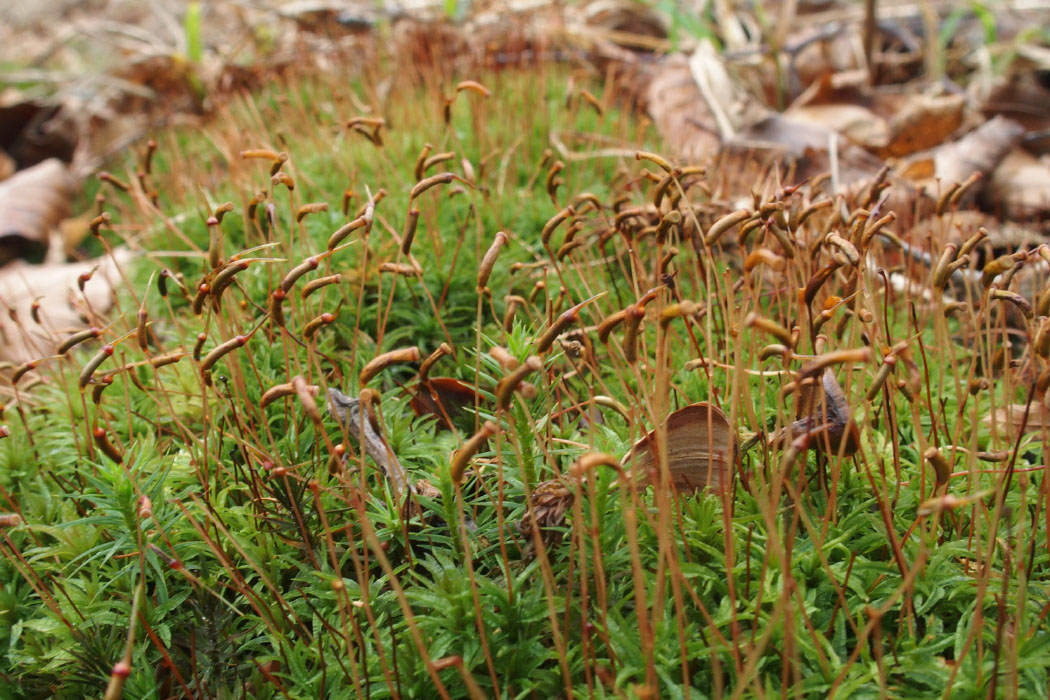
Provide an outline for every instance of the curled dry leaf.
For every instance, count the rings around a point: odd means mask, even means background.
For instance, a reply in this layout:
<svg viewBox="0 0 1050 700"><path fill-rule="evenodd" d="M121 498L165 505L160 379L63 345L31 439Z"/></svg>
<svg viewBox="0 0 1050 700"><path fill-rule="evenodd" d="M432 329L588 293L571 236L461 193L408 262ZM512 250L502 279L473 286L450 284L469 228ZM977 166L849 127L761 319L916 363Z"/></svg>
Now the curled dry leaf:
<svg viewBox="0 0 1050 700"><path fill-rule="evenodd" d="M420 382L415 389L415 393L410 400L410 407L417 416L428 415L436 415L438 426L450 430L454 421L466 408L474 406L477 394L471 386L457 379L444 377L434 377Z"/></svg>
<svg viewBox="0 0 1050 700"><path fill-rule="evenodd" d="M114 287L121 279L116 265L124 265L133 255L125 249L116 249L113 255L85 262L65 264L31 265L19 261L0 269L0 308L14 313L0 313L0 359L18 364L53 354L57 346L68 334L82 329L98 320L111 306ZM78 277L94 270L82 293L78 287ZM32 306L35 299L39 304L39 324L32 319Z"/></svg>
<svg viewBox="0 0 1050 700"><path fill-rule="evenodd" d="M692 492L707 488L718 494L727 493L731 487L739 452L737 436L724 412L710 403L700 402L679 409L668 416L666 424L668 468L672 483L678 491ZM647 474L651 483L656 484L660 477L657 435L655 429L634 445L624 460L624 466L630 468L632 473Z"/></svg>
<svg viewBox="0 0 1050 700"><path fill-rule="evenodd" d="M49 232L70 214L70 203L74 193L73 178L64 164L56 159L49 159L19 172L0 183L0 264L12 258L24 255L27 248L46 249Z"/></svg>
<svg viewBox="0 0 1050 700"><path fill-rule="evenodd" d="M657 39L666 39L671 22L669 17L652 7L630 0L599 0L586 4L581 10L584 20L588 26L608 30L627 40L633 37L649 37Z"/></svg>
<svg viewBox="0 0 1050 700"><path fill-rule="evenodd" d="M859 448L859 431L843 391L831 369L827 367L822 374L819 389L816 384L807 384L801 389L796 411L797 420L790 426L791 434L794 439L805 438L808 446L835 456L841 452L845 456L852 456Z"/></svg>
<svg viewBox="0 0 1050 700"><path fill-rule="evenodd" d="M401 510L402 520L409 521L423 514L423 510L421 504L416 496L435 501L440 500L441 494L439 490L427 479L418 479L415 484L415 495L411 494L407 497L402 505Z"/></svg>
<svg viewBox="0 0 1050 700"><path fill-rule="evenodd" d="M832 76L846 74L860 68L856 48L859 37L847 27L844 31L841 25L830 27L839 31L829 31L828 25L813 25L806 23L793 32L784 48L788 56L788 77L796 87L804 88L821 80L828 79Z"/></svg>
<svg viewBox="0 0 1050 700"><path fill-rule="evenodd" d="M329 387L328 392L327 408L350 438L361 442L366 454L374 460L384 475L390 482L396 498L400 498L406 491L415 492L415 486L409 482L405 471L383 434L382 427L367 408L362 408L360 398L347 396L337 389Z"/></svg>

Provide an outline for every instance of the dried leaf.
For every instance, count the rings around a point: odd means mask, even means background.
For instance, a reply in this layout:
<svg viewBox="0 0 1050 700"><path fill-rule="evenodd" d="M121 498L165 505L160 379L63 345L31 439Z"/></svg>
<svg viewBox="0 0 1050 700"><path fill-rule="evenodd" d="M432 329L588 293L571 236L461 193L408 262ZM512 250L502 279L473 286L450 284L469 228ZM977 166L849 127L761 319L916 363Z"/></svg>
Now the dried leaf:
<svg viewBox="0 0 1050 700"><path fill-rule="evenodd" d="M854 31L836 31L828 37L827 25L802 28L791 36L785 48L791 59L788 66L789 76L797 86L803 87L811 85L821 80L829 80L831 76L859 69L856 47L858 39Z"/></svg>
<svg viewBox="0 0 1050 700"><path fill-rule="evenodd" d="M0 254L0 263L26 254L29 248L46 249L49 231L70 214L70 203L73 196L73 179L64 164L56 159L49 159L28 169L22 170L0 184Z"/></svg>
<svg viewBox="0 0 1050 700"><path fill-rule="evenodd" d="M766 118L744 130L726 144L730 153L768 165L795 166L793 182L783 182L787 186L827 172L830 168L828 150L833 138L838 136L835 131L819 126L803 123L781 114L771 114ZM882 161L862 148L843 139L838 139L839 184L843 186L866 182L876 175L882 166Z"/></svg>
<svg viewBox="0 0 1050 700"><path fill-rule="evenodd" d="M436 501L441 499L441 492L431 482L426 479L418 479L415 484L415 493L407 496L401 508L401 515L403 520L407 522L423 514L422 506L417 497L423 497L427 499Z"/></svg>
<svg viewBox="0 0 1050 700"><path fill-rule="evenodd" d="M828 368L822 373L820 389L815 385L807 385L801 390L796 412L797 419L791 426L792 438L806 438L809 446L831 455L852 456L859 448L859 429L852 417L852 413L843 391L832 370Z"/></svg>
<svg viewBox="0 0 1050 700"><path fill-rule="evenodd" d="M67 162L71 162L78 140L76 121L69 115L70 111L60 106L27 100L18 91L4 92L0 99L0 146L19 168L25 169L52 158Z"/></svg>
<svg viewBox="0 0 1050 700"><path fill-rule="evenodd" d="M608 30L626 38L643 37L666 39L671 22L668 16L647 5L630 0L601 0L584 5L582 11L585 23L589 26Z"/></svg>
<svg viewBox="0 0 1050 700"><path fill-rule="evenodd" d="M111 306L114 286L121 280L115 263L124 265L133 255L125 249L117 249L113 255L81 263L38 265L16 262L0 269L0 305L14 314L0 313L0 360L20 363L53 354L57 345L68 334L86 327L91 314L104 314ZM78 277L95 269L82 294L78 288ZM35 299L39 302L39 324L32 320L31 308Z"/></svg>
<svg viewBox="0 0 1050 700"><path fill-rule="evenodd" d="M977 493L961 497L958 497L952 494L946 494L928 500L921 504L916 513L918 517L927 517L941 512L954 510L962 507L966 507L976 502L993 494L995 490L989 489Z"/></svg>
<svg viewBox="0 0 1050 700"><path fill-rule="evenodd" d="M870 150L882 149L889 140L889 128L885 121L868 108L860 105L843 103L841 104L818 104L795 107L787 111L785 115L800 122L839 132L851 141Z"/></svg>
<svg viewBox="0 0 1050 700"><path fill-rule="evenodd" d="M1012 61L1007 75L999 80L988 92L981 106L982 112L989 117L1000 116L1019 123L1035 137L1025 145L1038 154L1050 153L1050 86L1045 78L1050 65L1045 60L1045 49L1041 49L1044 60L1032 60L1040 57L1034 55ZM1030 53L1037 47L1020 47L1022 54Z"/></svg>
<svg viewBox="0 0 1050 700"><path fill-rule="evenodd" d="M1022 403L1001 407L985 418L985 422L1006 428L1011 435L1015 435L1024 423L1026 432L1037 432L1050 427L1050 409L1041 402L1034 402L1028 410L1027 422L1025 419L1026 405Z"/></svg>
<svg viewBox="0 0 1050 700"><path fill-rule="evenodd" d="M975 172L979 172L987 176L993 171L1019 142L1023 134L1023 128L1015 122L997 116L956 141L938 147L933 154L936 178L946 185L964 181Z"/></svg>
<svg viewBox="0 0 1050 700"><path fill-rule="evenodd" d="M1006 219L1024 220L1042 216L1050 212L1050 155L1037 159L1025 150L1020 148L1014 148L1002 161L993 173L985 193L990 209L1001 212Z"/></svg>
<svg viewBox="0 0 1050 700"><path fill-rule="evenodd" d="M361 399L347 396L337 389L329 387L327 406L329 412L352 439L361 441L365 451L375 462L390 482L396 499L407 491L414 492L415 486L409 482L405 471L383 434L382 428L370 413L367 408L363 408Z"/></svg>
<svg viewBox="0 0 1050 700"><path fill-rule="evenodd" d="M731 487L738 455L738 438L723 411L708 402L700 402L682 408L668 415L666 426L668 466L672 483L678 491L695 491L705 488L719 494L727 493ZM635 445L623 462L635 473L647 474L651 482L655 484L659 482L657 433L653 431Z"/></svg>
<svg viewBox="0 0 1050 700"><path fill-rule="evenodd" d="M931 96L919 95L907 100L889 121L888 127L889 135L888 142L878 154L884 157L901 157L919 151L934 147L942 143L962 125L965 101L962 95Z"/></svg>
<svg viewBox="0 0 1050 700"><path fill-rule="evenodd" d="M666 60L649 82L647 93L648 112L665 143L671 144L678 156L686 162L696 162L717 153L721 145L717 124L713 115L702 98L684 56L675 56Z"/></svg>
<svg viewBox="0 0 1050 700"><path fill-rule="evenodd" d="M416 415L435 415L440 427L447 429L452 427L451 423L468 407L474 406L477 394L471 386L457 379L441 377L435 377L419 383L411 400L410 405Z"/></svg>
<svg viewBox="0 0 1050 700"><path fill-rule="evenodd" d="M709 39L702 39L689 59L689 69L704 102L714 118L723 141L729 139L742 128L762 117L765 111L760 108L755 100L730 76L722 56Z"/></svg>

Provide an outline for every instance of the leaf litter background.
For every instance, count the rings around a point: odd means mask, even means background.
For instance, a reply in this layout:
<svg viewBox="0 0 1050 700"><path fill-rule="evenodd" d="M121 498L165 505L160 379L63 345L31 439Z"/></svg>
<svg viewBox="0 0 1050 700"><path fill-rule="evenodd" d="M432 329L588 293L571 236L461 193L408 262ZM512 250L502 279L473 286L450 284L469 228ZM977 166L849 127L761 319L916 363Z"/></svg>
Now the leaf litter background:
<svg viewBox="0 0 1050 700"><path fill-rule="evenodd" d="M887 165L893 198L884 207L898 212L901 237L920 244L942 187L979 173L981 180L966 195L975 208L958 227L960 241L984 224L1005 248L1044 241L1050 204L1050 50L1047 46L1048 3L1034 2L964 6L948 2L878 2L873 24L860 3L828 2L766 3L759 9L727 1L641 4L606 0L557 8L534 2L473 2L449 5L425 0L385 4L323 1L208 3L199 6L199 34L186 25L190 2L9 2L0 11L0 248L2 300L8 309L0 358L16 364L47 353L47 339L18 332L10 316L24 317L36 299L56 336L76 328L79 313L53 282L64 279L70 289L84 269L76 248L88 231L89 211L72 211L78 187L107 159L162 125L203 121L223 99L293 71L366 71L377 52L410 59L426 54L426 64L464 73L483 66L527 65L540 59L579 62L622 75L625 94L655 125L671 153L688 163L738 162L739 181L726 183L727 211L748 195L749 173L761 174L777 163L785 186L830 171L837 187L862 189ZM104 312L110 263L100 259L98 275L92 305ZM690 33L704 16L703 37ZM385 76L380 89L395 89L391 76ZM27 269L21 257L48 267ZM563 158L576 156L555 140Z"/></svg>

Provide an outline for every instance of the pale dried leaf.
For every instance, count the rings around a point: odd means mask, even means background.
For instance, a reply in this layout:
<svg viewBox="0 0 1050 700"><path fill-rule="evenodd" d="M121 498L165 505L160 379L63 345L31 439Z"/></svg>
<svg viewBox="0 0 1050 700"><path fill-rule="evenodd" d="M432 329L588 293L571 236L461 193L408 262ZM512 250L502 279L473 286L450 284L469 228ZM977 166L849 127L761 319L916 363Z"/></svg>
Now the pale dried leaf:
<svg viewBox="0 0 1050 700"><path fill-rule="evenodd" d="M53 354L57 345L70 333L85 328L111 308L114 287L121 282L117 265L126 264L133 255L125 249L117 249L114 255L79 263L39 265L16 262L0 269L0 317L0 360L20 363ZM81 294L77 284L79 276L97 268ZM40 325L32 320L31 308L34 300L39 300Z"/></svg>
<svg viewBox="0 0 1050 700"><path fill-rule="evenodd" d="M74 189L73 179L65 165L57 159L50 159L21 171L0 183L0 239L4 240L8 258L18 254L25 244L46 247L49 231L62 220L69 217Z"/></svg>
<svg viewBox="0 0 1050 700"><path fill-rule="evenodd" d="M794 107L784 113L787 117L800 122L839 132L849 140L869 150L884 148L889 139L889 128L885 121L869 109L859 104L816 104Z"/></svg>
<svg viewBox="0 0 1050 700"><path fill-rule="evenodd" d="M657 70L649 83L647 93L648 112L663 140L680 158L687 162L701 161L717 153L721 145L716 120L704 101L683 56L674 56L665 61Z"/></svg>
<svg viewBox="0 0 1050 700"><path fill-rule="evenodd" d="M796 411L797 420L791 425L791 432L794 438L805 437L809 444L819 451L834 455L841 453L845 456L852 456L859 448L859 429L852 416L852 412L843 391L832 370L828 368L822 373L819 391L816 386L808 386L802 389Z"/></svg>
<svg viewBox="0 0 1050 700"><path fill-rule="evenodd" d="M990 182L985 192L990 208L996 211L1001 211L1004 218L1021 220L1041 216L1050 211L1050 163L1046 157L1038 159L1023 149L1015 147L1002 161L992 174Z"/></svg>
<svg viewBox="0 0 1050 700"><path fill-rule="evenodd" d="M786 167L795 166L794 176L783 184L790 185L829 171L830 167L828 151L833 136L837 138L837 132L820 126L800 122L781 114L774 113L740 133L726 144L729 151L768 166L778 164ZM839 185L844 186L865 182L874 176L882 166L882 161L862 148L842 139L838 139Z"/></svg>
<svg viewBox="0 0 1050 700"><path fill-rule="evenodd" d="M349 437L361 442L365 451L376 463L392 485L396 497L400 497L406 490L414 492L415 487L409 482L407 474L383 434L383 427L378 421L378 416L369 410L368 405L362 406L362 400L357 397L350 397L333 387L329 387L327 394L327 406L329 413L335 417ZM349 451L344 459L348 460L351 456Z"/></svg>
<svg viewBox="0 0 1050 700"><path fill-rule="evenodd" d="M985 422L1004 428L1012 435L1016 435L1023 423L1027 432L1036 432L1050 427L1050 410L1040 401L1032 404L1028 410L1027 420L1025 420L1026 404L1015 404L1001 407L985 418Z"/></svg>
<svg viewBox="0 0 1050 700"><path fill-rule="evenodd" d="M975 172L987 176L997 167L1011 150L1019 143L1024 129L1017 123L1001 117L996 117L956 141L938 147L933 153L936 177L945 185L964 181Z"/></svg>

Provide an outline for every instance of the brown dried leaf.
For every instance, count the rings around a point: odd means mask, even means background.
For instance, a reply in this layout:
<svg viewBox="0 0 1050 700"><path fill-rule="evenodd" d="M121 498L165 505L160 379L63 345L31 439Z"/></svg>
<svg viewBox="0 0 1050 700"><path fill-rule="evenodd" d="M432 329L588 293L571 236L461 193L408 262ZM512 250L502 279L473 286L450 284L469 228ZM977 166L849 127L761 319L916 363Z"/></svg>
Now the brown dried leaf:
<svg viewBox="0 0 1050 700"><path fill-rule="evenodd" d="M917 95L906 101L890 120L888 126L889 135L888 142L879 153L882 157L901 157L919 151L931 148L941 144L962 125L965 100L962 95L951 95L939 96Z"/></svg>
<svg viewBox="0 0 1050 700"><path fill-rule="evenodd" d="M786 48L790 54L789 75L802 87L811 85L832 75L851 71L860 67L857 60L856 42L857 38L854 32L840 31L829 37L825 27L817 26L807 30L803 28L796 34L792 35Z"/></svg>
<svg viewBox="0 0 1050 700"><path fill-rule="evenodd" d="M691 492L706 488L718 494L727 493L731 487L738 455L738 438L723 411L708 402L700 402L682 408L670 414L666 423L668 466L672 483L677 490ZM658 450L656 430L635 444L623 463L635 473L647 474L651 483L659 483Z"/></svg>
<svg viewBox="0 0 1050 700"><path fill-rule="evenodd" d="M648 37L656 39L667 39L670 18L647 5L630 0L601 0L585 5L581 10L587 25L614 32L616 36L627 40L637 37ZM636 45L626 44L632 48L637 48Z"/></svg>
<svg viewBox="0 0 1050 700"><path fill-rule="evenodd" d="M435 415L440 427L447 429L452 427L451 422L467 408L474 406L477 395L472 387L456 378L434 377L420 383L416 388L414 396L410 400L410 406L416 415Z"/></svg>
<svg viewBox="0 0 1050 700"><path fill-rule="evenodd" d="M1050 86L1045 79L1050 65L1045 62L1019 59L1012 62L1007 75L991 88L981 107L982 112L988 116L1001 116L1020 124L1035 137L1025 145L1038 154L1050 153L1050 138L1047 134L1050 129ZM1031 48L1021 53L1031 52Z"/></svg>
<svg viewBox="0 0 1050 700"><path fill-rule="evenodd" d="M22 170L0 184L0 263L25 254L28 248L46 249L49 231L69 215L74 189L73 179L64 164L56 159L49 159L28 169Z"/></svg>
<svg viewBox="0 0 1050 700"><path fill-rule="evenodd" d="M16 169L16 165L13 159L4 151L0 149L0 181L6 180L13 175Z"/></svg>
<svg viewBox="0 0 1050 700"><path fill-rule="evenodd" d="M0 96L0 146L19 168L25 169L54 157L66 162L71 162L78 140L78 134L76 124L69 111L61 106L28 100L18 91L5 91Z"/></svg>

